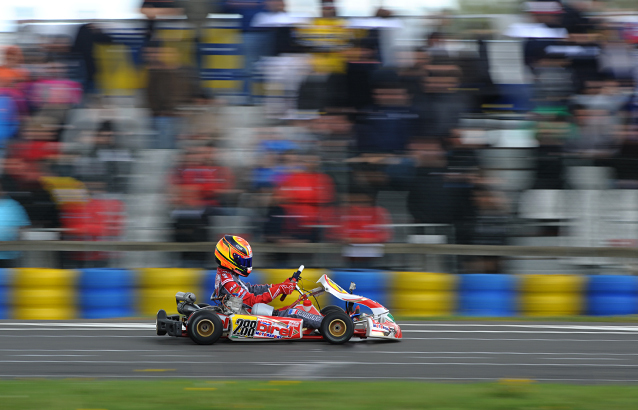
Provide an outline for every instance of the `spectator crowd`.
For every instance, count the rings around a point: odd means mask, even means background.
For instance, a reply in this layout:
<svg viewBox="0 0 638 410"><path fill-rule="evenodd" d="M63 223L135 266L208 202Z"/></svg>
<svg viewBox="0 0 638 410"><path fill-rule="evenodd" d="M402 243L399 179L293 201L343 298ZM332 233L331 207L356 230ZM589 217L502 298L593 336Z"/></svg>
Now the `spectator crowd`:
<svg viewBox="0 0 638 410"><path fill-rule="evenodd" d="M0 72L1 237L11 241L26 232L52 233L55 238L83 241L126 239L133 170L143 150L172 151L174 160L162 176L170 242L213 242L216 223L240 215L251 222L232 232L255 241L284 245L295 242L343 242L345 259L351 267L382 266L378 245L395 241L436 241L461 244L508 245L512 237L521 234L516 201L520 198L503 179L485 170L485 152L496 147L481 119L519 119L530 136L525 147L531 159L531 183L521 189L558 190L572 189L568 169L582 167L611 169L609 188L630 189L638 188L638 129L636 119L636 40L626 26L602 17L600 2L589 2L539 1L524 3L526 23L512 25L504 34L521 41L522 68L529 82L512 90L495 83L489 42L500 33L459 28L450 14L427 20L427 34L408 46L396 47L387 38L402 22L383 7L368 19L343 19L332 0L320 1L320 18L289 13L283 0L230 0L217 3L144 0L141 9L146 18L139 42L129 47L130 57L143 74L135 105L147 109L150 133L141 146L132 141L129 128L111 117L103 84L109 73L100 71L100 49L124 45L108 28L96 23L83 24L71 35L41 35L37 42L4 47ZM233 96L209 86L200 74L207 59L205 17L209 12L239 14L243 59ZM240 138L227 126L221 113L231 107L260 116L259 125L250 128L251 138ZM67 267L106 266L115 255L103 251L63 254L54 264ZM185 14L194 27L189 38L172 39L162 34L160 21ZM498 257L463 258L458 269L464 272L503 272L503 263ZM208 266L209 254L183 251L178 264L189 267ZM0 258L7 267L17 263L17 253L1 252ZM404 199L400 206L380 200L389 191ZM87 124L73 120L79 111L96 114ZM506 131L498 146L517 147ZM286 264L285 254L271 261L272 265ZM426 233L439 229L444 239ZM233 162L236 151L247 157Z"/></svg>

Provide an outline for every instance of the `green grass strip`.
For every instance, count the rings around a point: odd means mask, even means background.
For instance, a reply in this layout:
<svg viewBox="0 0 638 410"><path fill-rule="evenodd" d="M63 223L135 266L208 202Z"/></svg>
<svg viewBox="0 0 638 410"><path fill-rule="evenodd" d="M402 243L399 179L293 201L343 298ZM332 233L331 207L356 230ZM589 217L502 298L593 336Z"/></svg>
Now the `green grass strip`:
<svg viewBox="0 0 638 410"><path fill-rule="evenodd" d="M497 383L447 383L393 382L266 381L251 381L161 380L125 380L55 379L18 379L0 381L0 401L3 409L39 410L98 409L172 410L177 409L199 410L222 409L335 409L426 409L449 410L471 409L534 410L634 410L638 408L638 390L637 386L609 385L588 386L582 385L544 384L522 379L504 380Z"/></svg>

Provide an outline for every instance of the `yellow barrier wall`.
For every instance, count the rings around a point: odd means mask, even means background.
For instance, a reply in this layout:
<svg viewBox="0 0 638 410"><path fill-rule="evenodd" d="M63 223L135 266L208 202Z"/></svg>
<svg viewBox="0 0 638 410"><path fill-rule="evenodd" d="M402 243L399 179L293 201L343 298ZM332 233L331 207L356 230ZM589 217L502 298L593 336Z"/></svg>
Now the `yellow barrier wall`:
<svg viewBox="0 0 638 410"><path fill-rule="evenodd" d="M585 277L578 275L554 274L530 274L521 276L519 295L519 305L520 313L526 316L561 316L582 314L584 307L584 297Z"/></svg>
<svg viewBox="0 0 638 410"><path fill-rule="evenodd" d="M389 307L393 314L408 316L443 316L453 314L456 308L456 292L458 279L456 275L440 273L405 272L393 272L390 280L392 291L392 303Z"/></svg>
<svg viewBox="0 0 638 410"><path fill-rule="evenodd" d="M13 289L12 296L13 318L24 320L68 320L77 318L77 299L76 284L79 272L73 270L45 269L33 268L19 268L13 270Z"/></svg>
<svg viewBox="0 0 638 410"><path fill-rule="evenodd" d="M145 316L155 316L158 310L162 309L166 310L168 314L173 314L177 313L177 307L174 295L178 292L192 292L196 294L200 301L205 302L202 291L202 282L204 271L199 269L167 268L148 268L146 269L139 269L139 292L138 311Z"/></svg>

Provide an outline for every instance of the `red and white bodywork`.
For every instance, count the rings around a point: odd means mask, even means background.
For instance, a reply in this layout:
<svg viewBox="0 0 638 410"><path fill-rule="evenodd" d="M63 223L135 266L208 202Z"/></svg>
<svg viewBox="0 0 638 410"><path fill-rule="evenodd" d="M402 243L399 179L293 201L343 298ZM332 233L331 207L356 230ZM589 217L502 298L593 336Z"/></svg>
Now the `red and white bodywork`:
<svg viewBox="0 0 638 410"><path fill-rule="evenodd" d="M352 294L345 291L325 274L316 282L321 284L326 292L341 300L358 304L369 308L372 312L372 316L367 315L363 316L357 324L362 325L361 321L365 321L364 325L365 329L365 337L391 339L402 339L402 333L400 328L390 313L389 310L379 303L368 298ZM354 334L357 335L357 329Z"/></svg>

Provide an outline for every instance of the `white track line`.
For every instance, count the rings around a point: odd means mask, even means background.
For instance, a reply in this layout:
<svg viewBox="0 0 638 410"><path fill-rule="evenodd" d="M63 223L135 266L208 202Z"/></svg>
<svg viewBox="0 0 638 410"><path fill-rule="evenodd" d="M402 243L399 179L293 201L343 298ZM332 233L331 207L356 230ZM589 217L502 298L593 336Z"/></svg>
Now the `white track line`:
<svg viewBox="0 0 638 410"><path fill-rule="evenodd" d="M562 324L501 324L496 322L494 323L484 324L464 323L455 324L449 323L398 323L402 327L484 327L502 327L521 328L544 329L565 329L588 330L622 330L638 332L638 326L631 326L623 325L619 326L611 325L606 326L600 325L584 325Z"/></svg>
<svg viewBox="0 0 638 410"><path fill-rule="evenodd" d="M89 329L93 328L102 329L155 329L155 324L146 322L144 323L99 323L101 322L94 323L72 322L52 322L38 323L22 322L24 323L16 322L0 322L0 330L5 326L10 326L14 327L18 326L31 327L47 327L52 328L56 327L63 328L67 327L76 328L84 328Z"/></svg>
<svg viewBox="0 0 638 410"><path fill-rule="evenodd" d="M402 330L402 333L435 333L439 334L444 333L486 333L509 334L620 334L629 335L638 334L638 332L618 331L579 331L581 330L573 331L562 331L544 330L530 331L508 330L446 330L442 329L440 330Z"/></svg>
<svg viewBox="0 0 638 410"><path fill-rule="evenodd" d="M555 329L560 329L568 331L575 330L589 330L638 332L638 326L615 326L558 324L505 324L495 323L485 324L461 323L457 324L447 323L398 323L402 327L453 327L462 328L453 331L463 332L465 328L479 327L502 328ZM58 327L112 329L154 329L156 324L147 322L137 323L72 322L43 322L39 323L27 322L0 322L0 329L6 326L17 327L42 327L53 328ZM418 330L405 329L406 332L413 332ZM433 330L420 330L423 331L435 331Z"/></svg>
<svg viewBox="0 0 638 410"><path fill-rule="evenodd" d="M87 364L98 365L103 364L107 365L118 364L145 365L163 365L167 366L182 365L236 365L259 366L282 366L299 365L312 366L316 364L328 365L353 366L436 366L444 365L449 366L481 366L504 367L606 367L633 368L638 368L638 364L612 364L590 363L503 363L483 362L479 363L473 362L360 362L347 361L295 362L239 362L199 361L150 361L116 360L110 361L104 360L0 360L0 363L15 364Z"/></svg>
<svg viewBox="0 0 638 410"><path fill-rule="evenodd" d="M546 355L569 356L638 356L638 353L611 353L605 352L595 353L581 352L583 353L573 352L500 352L478 351L408 351L404 352L400 351L352 351L347 354L355 353L375 355L378 354L410 354L414 355L423 354L428 354L432 355L441 354L453 355L458 354L487 355ZM112 353L167 353L165 349L67 349L0 349L0 352L17 352L21 353L40 352L48 352L55 353L66 352L97 353L101 352ZM213 352L222 354L226 352Z"/></svg>
<svg viewBox="0 0 638 410"><path fill-rule="evenodd" d="M493 355L563 355L567 356L571 355L586 356L604 356L608 355L613 356L638 356L638 353L589 353L585 352L581 353L571 352L496 352L474 351L413 351L408 352L392 351L357 351L348 353L378 354L470 354Z"/></svg>

